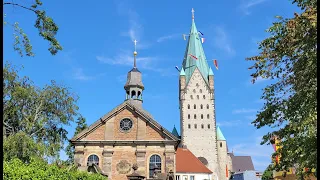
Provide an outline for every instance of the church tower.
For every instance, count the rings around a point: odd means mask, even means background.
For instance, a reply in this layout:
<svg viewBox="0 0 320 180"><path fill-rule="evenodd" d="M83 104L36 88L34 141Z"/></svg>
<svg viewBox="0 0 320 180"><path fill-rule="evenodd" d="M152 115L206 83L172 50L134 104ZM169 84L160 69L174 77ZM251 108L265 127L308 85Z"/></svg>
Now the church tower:
<svg viewBox="0 0 320 180"><path fill-rule="evenodd" d="M134 58L134 64L133 69L130 70L127 75L127 81L124 87L124 88L126 92L126 96L125 100L128 101L129 101L133 104L139 107L142 107L142 103L143 101L142 96L144 88L144 86L142 82L142 78L141 73L138 69L136 65L136 55L137 57L136 45L137 41L136 40L134 41L135 45Z"/></svg>
<svg viewBox="0 0 320 180"><path fill-rule="evenodd" d="M214 180L219 176L218 153L217 147L216 126L214 98L214 76L212 70L209 66L203 49L200 34L196 27L194 19L194 11L192 8L192 23L190 33L188 36L188 41L179 78L179 89L180 111L180 119L181 145L185 146L207 166L213 173Z"/></svg>

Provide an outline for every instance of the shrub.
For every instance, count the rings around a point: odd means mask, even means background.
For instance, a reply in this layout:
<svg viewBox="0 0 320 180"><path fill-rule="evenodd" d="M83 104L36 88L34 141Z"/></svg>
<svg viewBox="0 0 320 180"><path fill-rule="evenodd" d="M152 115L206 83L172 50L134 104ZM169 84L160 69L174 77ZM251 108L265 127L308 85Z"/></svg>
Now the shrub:
<svg viewBox="0 0 320 180"><path fill-rule="evenodd" d="M88 172L84 172L76 170L69 170L66 168L60 168L53 164L48 165L46 161L39 160L32 158L30 163L24 163L20 160L16 158L9 161L5 161L4 163L3 180L16 179L41 180L45 179L68 180L106 180L107 178L99 174L89 174Z"/></svg>

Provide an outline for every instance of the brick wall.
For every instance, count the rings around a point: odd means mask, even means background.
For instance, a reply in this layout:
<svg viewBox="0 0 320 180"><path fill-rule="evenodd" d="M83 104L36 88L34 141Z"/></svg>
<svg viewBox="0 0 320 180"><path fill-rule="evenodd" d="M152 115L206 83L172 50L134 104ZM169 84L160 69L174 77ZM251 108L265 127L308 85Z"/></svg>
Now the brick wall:
<svg viewBox="0 0 320 180"><path fill-rule="evenodd" d="M103 124L92 132L87 135L84 139L85 140L104 140L105 138L105 124Z"/></svg>

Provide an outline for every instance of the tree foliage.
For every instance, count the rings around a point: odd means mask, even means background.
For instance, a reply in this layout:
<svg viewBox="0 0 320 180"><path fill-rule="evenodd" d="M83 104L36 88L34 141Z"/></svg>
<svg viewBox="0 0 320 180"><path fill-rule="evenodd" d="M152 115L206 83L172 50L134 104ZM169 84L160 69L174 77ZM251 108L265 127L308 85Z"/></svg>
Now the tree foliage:
<svg viewBox="0 0 320 180"><path fill-rule="evenodd" d="M24 143L29 143L31 139L36 143L43 145L45 150L44 154L47 156L56 156L62 148L65 140L67 140L67 131L62 127L70 124L78 114L78 106L76 105L78 97L71 92L70 89L64 86L60 85L53 81L48 85L42 88L35 86L31 80L27 77L20 78L17 69L7 62L3 70L3 121L10 131L7 135L13 135L22 132L26 135L20 134L17 138L23 137L26 142ZM28 139L24 136L31 137Z"/></svg>
<svg viewBox="0 0 320 180"><path fill-rule="evenodd" d="M3 2L3 5L7 5L4 7L12 6L24 9L25 10L34 13L36 16L36 20L34 26L39 31L39 35L44 39L50 43L50 46L48 50L49 50L52 55L54 55L60 50L62 50L62 46L59 43L55 36L56 36L57 33L59 28L58 27L55 23L51 17L47 16L45 11L41 10L42 2L39 0L35 0L35 3L30 6L22 5L24 4L14 3L13 1ZM17 51L22 57L25 53L26 56L34 56L32 46L29 39L27 35L20 26L18 22L12 23L5 21L4 20L4 25L8 25L12 27L13 27L14 33L14 44L13 46L15 51ZM3 16L6 17L6 14Z"/></svg>
<svg viewBox="0 0 320 180"><path fill-rule="evenodd" d="M86 123L86 119L84 117L80 116L76 122L77 123L76 130L74 134L74 136L76 135L88 127ZM74 150L74 145L69 142L68 146L66 148L66 153L68 157L67 162L69 164L73 164L74 162L74 154L75 148Z"/></svg>
<svg viewBox="0 0 320 180"><path fill-rule="evenodd" d="M252 122L258 129L265 126L270 126L275 130L265 135L261 144L270 143L273 136L277 136L281 140L280 147L274 155L280 155L280 162L272 168L276 170L286 170L290 167L296 167L297 171L300 175L305 167L311 169L317 167L317 97L316 93L317 89L317 8L317 0L294 0L292 4L296 4L303 11L299 14L294 12L294 17L290 18L276 17L278 19L267 31L272 35L262 41L259 46L260 52L258 56L247 58L247 60L254 62L254 65L248 69L256 69L252 75L254 84L255 79L259 77L272 79L275 82L265 87L262 98L266 101L261 111L257 114L257 118Z"/></svg>
<svg viewBox="0 0 320 180"><path fill-rule="evenodd" d="M273 177L272 164L270 164L263 173L262 178L262 180L268 180L273 179Z"/></svg>
<svg viewBox="0 0 320 180"><path fill-rule="evenodd" d="M30 163L24 163L18 159L14 159L10 161L4 161L3 178L4 180L19 179L30 179L34 180L51 179L55 179L82 180L106 180L107 178L99 174L90 174L87 172L82 172L75 169L62 168L57 166L54 164L49 164L42 160L32 158Z"/></svg>

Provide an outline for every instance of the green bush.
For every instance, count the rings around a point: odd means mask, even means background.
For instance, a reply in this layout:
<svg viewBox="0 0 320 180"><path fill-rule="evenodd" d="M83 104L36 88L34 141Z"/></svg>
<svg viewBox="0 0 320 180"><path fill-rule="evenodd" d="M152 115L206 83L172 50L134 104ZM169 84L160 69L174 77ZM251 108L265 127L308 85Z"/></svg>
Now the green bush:
<svg viewBox="0 0 320 180"><path fill-rule="evenodd" d="M4 163L3 180L16 180L20 179L24 180L28 179L29 180L43 180L47 179L66 180L106 180L107 178L99 174L89 174L89 173L76 170L69 170L66 168L61 168L53 164L51 165L47 164L46 162L41 160L31 159L30 163L24 163L20 160L16 158L10 161L5 161Z"/></svg>

